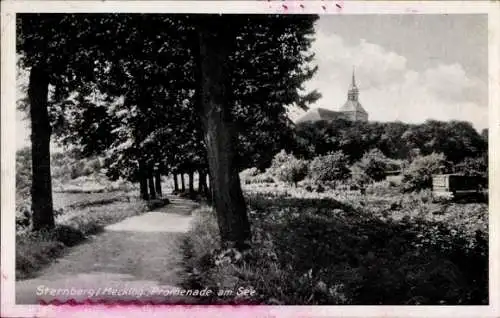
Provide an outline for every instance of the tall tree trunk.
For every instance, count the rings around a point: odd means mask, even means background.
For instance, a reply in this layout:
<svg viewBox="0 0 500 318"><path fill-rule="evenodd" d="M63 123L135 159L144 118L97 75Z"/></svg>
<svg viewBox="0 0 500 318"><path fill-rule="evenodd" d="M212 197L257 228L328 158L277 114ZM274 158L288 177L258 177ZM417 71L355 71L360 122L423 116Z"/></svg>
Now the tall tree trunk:
<svg viewBox="0 0 500 318"><path fill-rule="evenodd" d="M189 193L192 194L194 193L194 174L192 170L191 171L190 170L188 174L189 186Z"/></svg>
<svg viewBox="0 0 500 318"><path fill-rule="evenodd" d="M178 177L177 173L173 173L174 190L174 193L180 192L179 191Z"/></svg>
<svg viewBox="0 0 500 318"><path fill-rule="evenodd" d="M161 179L161 175L159 170L155 171L155 188L157 196L160 197L162 196L162 190Z"/></svg>
<svg viewBox="0 0 500 318"><path fill-rule="evenodd" d="M140 190L140 194L142 199L145 200L149 200L148 185L148 180L146 170L144 164L140 162L139 165L139 172Z"/></svg>
<svg viewBox="0 0 500 318"><path fill-rule="evenodd" d="M181 181L181 192L183 192L184 193L186 189L185 186L184 173L180 173Z"/></svg>
<svg viewBox="0 0 500 318"><path fill-rule="evenodd" d="M31 135L32 159L32 184L31 189L33 221L33 230L50 229L55 227L53 208L50 157L50 144L51 128L48 115L48 92L49 78L44 66L36 65L31 68L28 93L30 104L30 113L32 130Z"/></svg>
<svg viewBox="0 0 500 318"><path fill-rule="evenodd" d="M156 199L156 192L154 178L153 174L150 170L148 176L149 191L150 199Z"/></svg>
<svg viewBox="0 0 500 318"><path fill-rule="evenodd" d="M198 172L198 193L200 193L200 194L204 192L204 183L203 179L205 178L204 171L203 173L200 169Z"/></svg>
<svg viewBox="0 0 500 318"><path fill-rule="evenodd" d="M230 90L227 66L229 62L228 58L235 40L230 24L232 17L218 16L212 16L207 19L203 18L198 28L199 36L199 58L201 90L200 103L200 114L202 119L207 150L212 189L222 243L227 247L233 246L238 249L245 248L249 242L251 235L246 204L242 193L240 181L235 159L235 147L236 137L230 117Z"/></svg>

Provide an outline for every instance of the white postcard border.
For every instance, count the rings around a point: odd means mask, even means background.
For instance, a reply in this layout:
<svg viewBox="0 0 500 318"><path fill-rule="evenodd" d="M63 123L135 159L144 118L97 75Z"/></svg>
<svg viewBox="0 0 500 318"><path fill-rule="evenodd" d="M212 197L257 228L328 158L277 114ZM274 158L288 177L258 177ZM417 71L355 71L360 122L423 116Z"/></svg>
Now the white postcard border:
<svg viewBox="0 0 500 318"><path fill-rule="evenodd" d="M333 316L356 317L500 317L499 303L500 297L499 273L500 269L499 241L500 219L498 212L500 205L500 190L499 186L500 158L497 152L500 138L500 2L484 1L92 1L8 1L1 2L1 183L1 316L86 316L90 313L121 316L153 315L168 312L168 316L207 316L212 317L224 314L256 317L300 317L329 317ZM294 14L306 13L329 14L458 14L467 13L488 14L489 28L489 148L490 198L489 212L490 272L490 306L251 306L232 307L228 306L207 307L197 306L149 306L138 308L100 305L83 307L61 306L13 305L15 301L15 226L15 139L15 109L16 99L15 14L23 12L60 12L83 13L112 12L131 13L135 12L152 13L271 13Z"/></svg>

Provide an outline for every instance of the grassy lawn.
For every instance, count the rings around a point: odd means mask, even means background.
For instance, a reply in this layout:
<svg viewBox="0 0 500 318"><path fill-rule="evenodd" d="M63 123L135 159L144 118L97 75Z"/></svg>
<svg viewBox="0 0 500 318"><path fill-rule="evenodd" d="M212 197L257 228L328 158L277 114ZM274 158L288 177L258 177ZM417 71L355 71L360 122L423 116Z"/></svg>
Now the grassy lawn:
<svg viewBox="0 0 500 318"><path fill-rule="evenodd" d="M371 305L488 304L488 208L486 203L466 203L434 202L429 192L401 194L398 188L383 182L367 188L366 196L354 191L328 189L321 193L306 191L304 187L292 188L277 184L252 184L244 186L253 230L253 248L242 255L218 249L219 241L217 225L213 211L207 207L198 211L187 244L186 262L191 271L193 285L232 289L251 286L257 292L255 297L222 297L210 300L223 303L282 304L342 304Z"/></svg>

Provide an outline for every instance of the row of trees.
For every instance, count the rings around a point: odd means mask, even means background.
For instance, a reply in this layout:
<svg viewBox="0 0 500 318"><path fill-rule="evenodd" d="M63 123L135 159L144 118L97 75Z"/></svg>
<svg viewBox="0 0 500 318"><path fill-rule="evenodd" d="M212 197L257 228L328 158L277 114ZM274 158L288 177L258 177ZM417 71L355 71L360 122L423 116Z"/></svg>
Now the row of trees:
<svg viewBox="0 0 500 318"><path fill-rule="evenodd" d="M29 111L31 121L33 230L54 227L49 145L51 137L55 137L61 144L78 148L85 156L103 155L110 177L121 177L140 182L144 199L157 191L159 175L187 173L191 177L195 170L203 176L210 173L210 183L222 240L240 247L250 238L250 229L238 174L239 170L250 165L264 166L271 161L273 152L291 139L291 130L284 106L293 104L304 108L319 97L318 93L303 91L302 82L312 77L316 69L311 63L314 55L309 51L313 37L315 16L247 16L209 15L197 16L126 14L19 14L17 24L17 50L20 57L19 68L30 70L27 101L20 106Z"/></svg>
<svg viewBox="0 0 500 318"><path fill-rule="evenodd" d="M329 152L341 150L348 156L351 162L360 160L367 149L378 149L388 158L410 160L419 155L429 155L433 153L443 153L447 160L457 163L468 157L473 158L487 154L488 148L488 130L483 130L480 135L469 122L453 121L445 122L433 120L429 120L422 124L409 124L398 122L381 123L377 122L353 122L339 119L331 122L323 121L301 123L297 125L296 134L296 144L295 149L291 149L300 156L311 159L319 155L324 155Z"/></svg>

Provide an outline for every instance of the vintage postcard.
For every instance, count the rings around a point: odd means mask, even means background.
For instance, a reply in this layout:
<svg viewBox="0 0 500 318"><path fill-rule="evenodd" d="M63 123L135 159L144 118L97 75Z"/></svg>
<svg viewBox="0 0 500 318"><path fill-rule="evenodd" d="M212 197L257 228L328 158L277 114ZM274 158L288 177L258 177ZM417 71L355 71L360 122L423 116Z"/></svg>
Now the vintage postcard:
<svg viewBox="0 0 500 318"><path fill-rule="evenodd" d="M499 178L498 142L500 117L500 7L497 2L236 1L5 1L1 2L1 166L2 170L1 215L1 317L167 314L171 316L328 317L499 317Z"/></svg>

